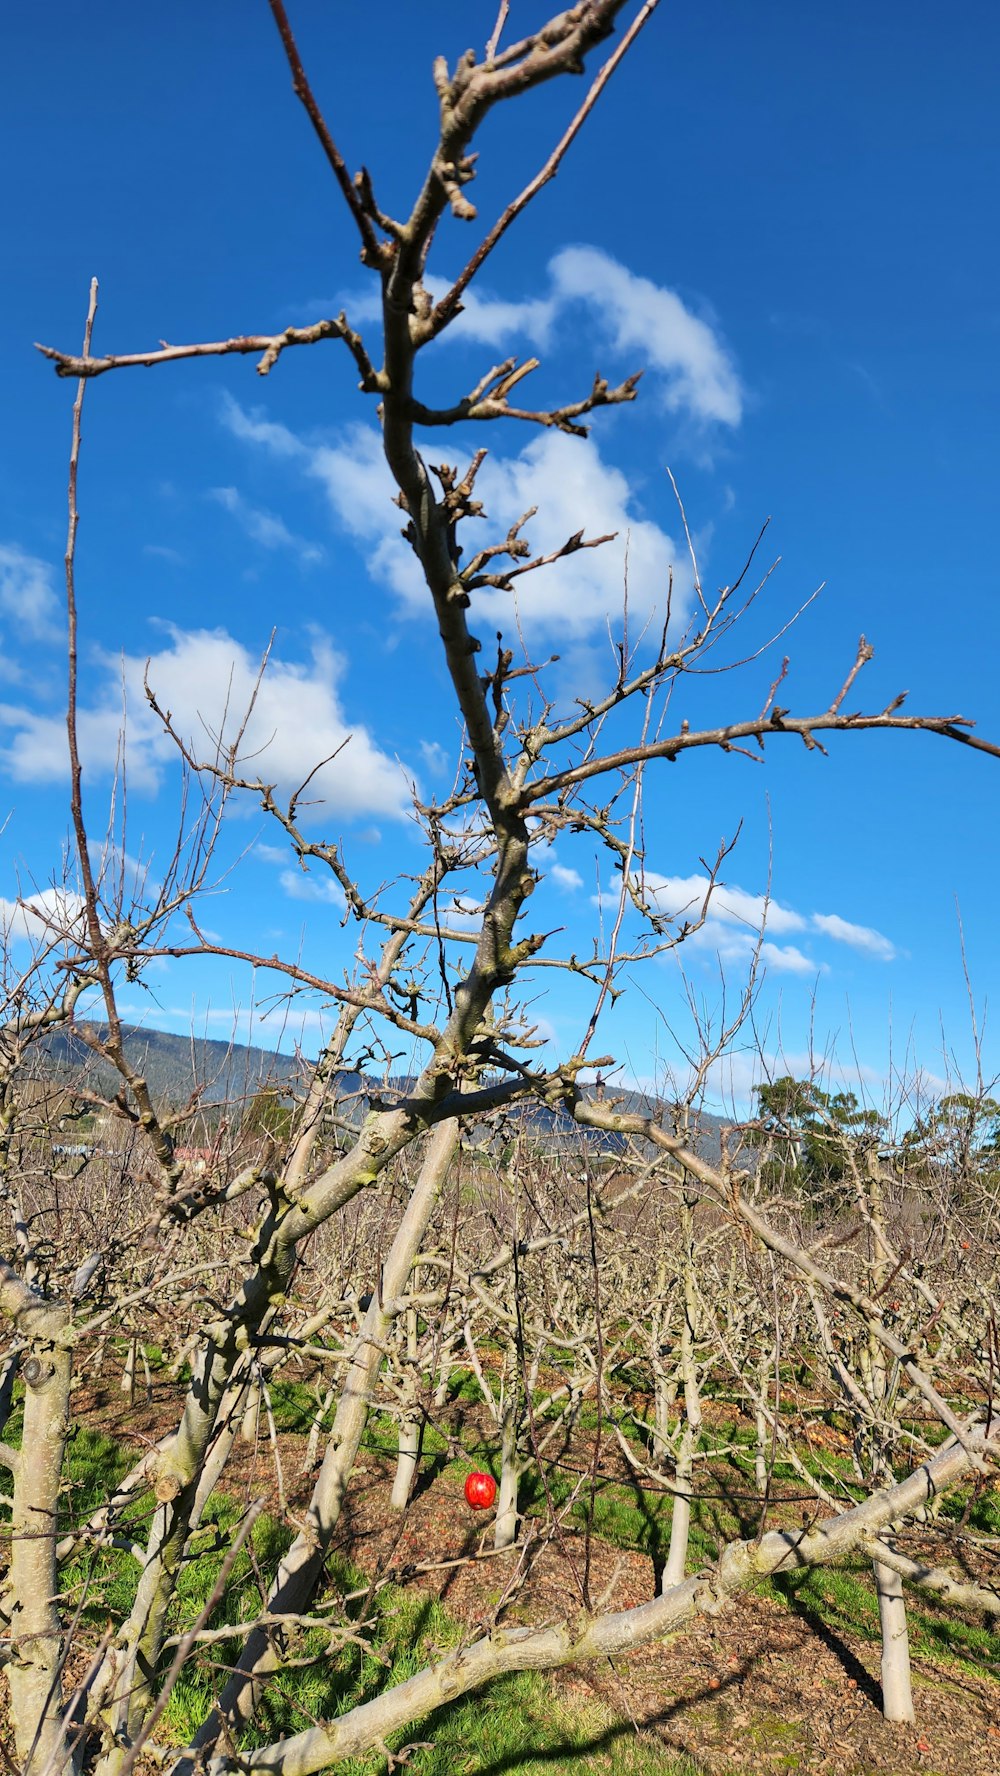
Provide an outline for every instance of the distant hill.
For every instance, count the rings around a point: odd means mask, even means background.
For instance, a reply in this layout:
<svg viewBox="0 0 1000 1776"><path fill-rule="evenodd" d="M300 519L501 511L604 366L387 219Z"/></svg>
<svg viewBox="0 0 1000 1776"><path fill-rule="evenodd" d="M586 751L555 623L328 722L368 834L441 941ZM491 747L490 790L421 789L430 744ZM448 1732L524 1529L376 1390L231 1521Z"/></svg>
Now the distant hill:
<svg viewBox="0 0 1000 1776"><path fill-rule="evenodd" d="M203 1087L200 1103L207 1108L248 1100L268 1086L289 1097L302 1084L310 1062L257 1047L177 1034L140 1026L123 1027L131 1062L143 1072L155 1103L175 1106L186 1104L195 1088ZM115 1069L95 1055L77 1028L50 1032L37 1047L34 1074L57 1086L79 1085L82 1078L99 1096L112 1097L121 1085ZM529 1100L512 1108L505 1120L509 1131L519 1130L546 1152L598 1151L606 1155L622 1151L627 1142L617 1134L581 1128L566 1113ZM338 1088L354 1100L345 1110L348 1122L361 1123L368 1089L373 1089L383 1103L407 1092L414 1082L406 1076L376 1086L355 1072L341 1075ZM669 1112L662 1101L646 1093L607 1086L607 1104L628 1113L660 1114L669 1128ZM723 1119L703 1112L697 1118L696 1147L710 1162L718 1158ZM84 1026L103 1038L107 1030L100 1024ZM586 1097L597 1098L597 1086L584 1087Z"/></svg>
<svg viewBox="0 0 1000 1776"><path fill-rule="evenodd" d="M205 1086L201 1102L209 1106L251 1096L267 1084L290 1089L302 1077L303 1064L299 1059L260 1048L205 1038L182 1036L141 1026L123 1027L131 1063L143 1072L154 1101L174 1106L186 1103L195 1087ZM76 1084L84 1073L91 1089L104 1096L114 1095L121 1083L115 1068L95 1055L78 1031L62 1029L47 1034L36 1053L35 1073L58 1084ZM101 1038L107 1033L103 1025L89 1025Z"/></svg>

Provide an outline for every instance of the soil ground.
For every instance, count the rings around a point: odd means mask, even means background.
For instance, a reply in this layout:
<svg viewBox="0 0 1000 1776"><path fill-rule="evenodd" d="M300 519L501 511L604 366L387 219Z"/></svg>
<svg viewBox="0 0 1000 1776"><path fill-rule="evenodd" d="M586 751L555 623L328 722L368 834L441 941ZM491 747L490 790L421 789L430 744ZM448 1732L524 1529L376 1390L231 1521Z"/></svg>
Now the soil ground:
<svg viewBox="0 0 1000 1776"><path fill-rule="evenodd" d="M638 1732L668 1759L685 1754L705 1776L787 1771L844 1776L1000 1776L1000 1679L948 1659L912 1658L917 1726L890 1726L880 1713L879 1646L862 1635L835 1631L814 1614L766 1595L742 1594L719 1616L616 1662L572 1668L549 1679L563 1705L593 1724L594 1767L614 1769L614 1747ZM499 1601L522 1563L519 1551L491 1555L488 1526L465 1503L460 1475L448 1467L420 1483L404 1517L387 1508L393 1464L381 1454L367 1453L356 1471L336 1548L366 1574L385 1576L435 1596L470 1632L494 1622ZM580 1600L587 1553L582 1533L569 1530L540 1549L500 1619L538 1622L563 1618ZM655 1583L650 1557L610 1546L595 1536L590 1543L589 1594L606 1608L627 1608L648 1599ZM92 1402L91 1423L140 1446L165 1429L163 1398L124 1410L107 1395ZM274 1455L266 1436L256 1450L244 1445L228 1484L242 1495L276 1501ZM308 1496L309 1482L301 1473L304 1439L282 1433L277 1442L292 1515ZM586 1445L574 1452L577 1462L586 1461Z"/></svg>

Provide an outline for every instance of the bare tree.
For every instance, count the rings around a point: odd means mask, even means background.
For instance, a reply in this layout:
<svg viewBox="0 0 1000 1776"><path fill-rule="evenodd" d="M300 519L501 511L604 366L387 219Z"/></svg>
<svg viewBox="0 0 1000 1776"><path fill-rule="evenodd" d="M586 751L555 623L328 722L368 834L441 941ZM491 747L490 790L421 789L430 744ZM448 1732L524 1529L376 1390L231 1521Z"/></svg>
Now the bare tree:
<svg viewBox="0 0 1000 1776"><path fill-rule="evenodd" d="M417 439L455 426L512 420L582 436L592 412L636 398L638 374L613 387L600 376L557 407L519 405L535 360L498 362L447 406L428 405L416 387L422 356L453 322L488 256L555 173L606 84L654 16L657 0L583 0L505 47L503 5L484 54L437 61L438 140L408 216L386 213L365 170L352 177L307 78L281 0L269 0L295 87L359 237L362 262L380 290L381 323L366 340L344 313L304 327L124 354L94 351L95 286L81 355L43 348L61 376L76 379L66 574L70 631L69 741L78 890L70 912L45 933L30 981L13 986L5 1029L4 1156L27 1100L17 1093L25 1041L42 1027L70 1022L82 991L98 993L104 1017L84 1038L116 1083L95 1096L140 1139L149 1181L127 1252L108 1250L98 1303L87 1302L94 1274L67 1289L61 1266L40 1270L12 1193L13 1233L0 1269L0 1304L23 1389L23 1427L0 1446L12 1482L11 1558L0 1606L20 1776L127 1776L150 1750L177 1776L274 1769L305 1776L372 1748L444 1703L510 1670L552 1667L629 1649L680 1628L762 1574L865 1555L906 1579L914 1565L893 1553L892 1530L997 1460L994 1401L954 1408L936 1384L925 1338L901 1336L882 1296L882 1270L856 1272L754 1197L737 1162L711 1163L657 1112L588 1092L581 1075L614 1060L595 1052L600 1014L619 990L622 969L677 945L706 917L708 901L683 921L665 919L645 883L640 824L644 773L704 748L767 754L791 738L818 752L834 734L921 731L997 756L960 715L903 714L901 697L867 713L848 702L873 651L863 638L824 708L799 716L777 703L783 668L764 698L720 725L666 731L670 694L726 636L753 597L752 556L730 586L709 598L694 565L694 619L681 630L665 586L661 626L652 642L622 632L617 670L604 693L562 714L544 689L543 666L502 643L488 660L476 631L476 597L604 541L576 530L556 552L532 554L528 512L504 535L465 550L484 450L464 465L428 464ZM861 1504L835 1500L808 1526L728 1541L711 1569L684 1577L685 1523L663 1591L617 1613L585 1598L544 1628L497 1626L374 1697L268 1745L246 1741L298 1627L364 1639L365 1628L332 1618L325 1569L396 1322L426 1303L427 1237L462 1136L530 1102L576 1131L600 1130L670 1176L688 1217L677 1229L686 1422L677 1463L685 1497L693 1474L704 1321L692 1218L699 1201L820 1302L829 1302L946 1433L910 1470L880 1471ZM177 864L153 902L109 889L92 859L77 740L75 559L80 416L88 382L107 373L206 356L252 353L266 376L286 350L333 341L345 347L377 416L408 544L418 562L465 738L453 794L415 809L426 839L426 863L416 879L365 890L333 841L310 837L300 818L306 784L286 802L242 754L244 728L205 754L147 687L194 792L183 814ZM297 1100L288 1133L246 1163L221 1141L206 1172L193 1175L178 1149L190 1115L155 1102L118 1011L117 988L160 956L227 956L272 970L280 987L320 991L338 1010L333 1032ZM203 1720L180 1746L164 1735L164 1713L179 1675L216 1633L208 1621L253 1525L252 1509L232 1535L206 1607L176 1631L179 1577L197 1549L209 1488L222 1480L255 1388L266 1413L269 1363L289 1351L316 1352L337 1402L306 1510ZM303 867L330 871L358 934L357 966L349 978L324 978L293 957L258 957L205 933L196 911L221 813L232 796L255 797ZM69 1521L61 1484L77 1369L109 1321L150 1295L174 1305L176 1362L190 1365L174 1428L148 1448L96 1511ZM552 81L583 72L624 25L549 159L487 229L444 295L432 295L431 255L448 216L473 223L474 140L487 114ZM522 927L545 844L563 832L588 831L621 870L620 904L607 937L588 957L559 956L545 934ZM388 1200L410 1153L409 1180L360 1323L339 1286L306 1300L302 1260L363 1197ZM87 1656L60 1575L69 1556L115 1544L126 1550L134 1575L129 1605ZM547 1068L517 993L555 966L591 984L593 1005L573 1052ZM607 1315L574 1326L569 1341L590 1349L601 1399ZM391 1053L401 1035L422 1053L417 1077L393 1087ZM338 1083L362 1058L368 1085L361 1106L346 1106ZM621 743L616 722L624 706L637 711L632 739ZM510 1311L480 1275L479 1292L509 1325ZM191 1286L199 1266L215 1266L210 1286ZM625 910L643 934L625 942Z"/></svg>

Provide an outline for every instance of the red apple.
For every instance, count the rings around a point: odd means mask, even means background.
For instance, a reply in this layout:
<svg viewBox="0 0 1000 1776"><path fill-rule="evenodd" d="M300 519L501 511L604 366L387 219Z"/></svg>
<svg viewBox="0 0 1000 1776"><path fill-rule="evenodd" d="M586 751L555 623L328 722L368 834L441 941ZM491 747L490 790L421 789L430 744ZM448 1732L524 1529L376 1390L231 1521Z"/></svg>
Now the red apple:
<svg viewBox="0 0 1000 1776"><path fill-rule="evenodd" d="M492 1475L481 1472L473 1472L466 1479L464 1489L466 1501L473 1510L488 1510L493 1504L496 1497L497 1485Z"/></svg>

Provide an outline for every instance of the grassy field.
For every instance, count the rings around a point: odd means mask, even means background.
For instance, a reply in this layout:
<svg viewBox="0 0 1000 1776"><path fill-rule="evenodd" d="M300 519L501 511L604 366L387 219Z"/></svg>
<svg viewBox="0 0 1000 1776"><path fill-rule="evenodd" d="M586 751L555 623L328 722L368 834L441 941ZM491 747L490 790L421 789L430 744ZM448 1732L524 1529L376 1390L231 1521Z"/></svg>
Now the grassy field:
<svg viewBox="0 0 1000 1776"><path fill-rule="evenodd" d="M808 1770L814 1766L803 1727L767 1705L743 1711L741 1756L729 1767L717 1744L733 1726L716 1678L707 1679L700 1718L717 1742L710 1762L671 1752L613 1697L582 1684L527 1673L512 1677L409 1728L405 1742L434 1741L413 1754L417 1770L432 1776L458 1771L483 1776L532 1771L559 1776L583 1769L649 1776L723 1776L752 1767ZM335 1714L406 1678L460 1638L464 1621L417 1579L373 1584L372 1568L342 1552L330 1566L331 1589L344 1599L334 1631L314 1630L289 1639L289 1659L252 1737L258 1744ZM666 1552L671 1498L633 1483L619 1457L614 1475L587 1475L596 1416L580 1425L576 1442L547 1473L547 1497L539 1479L525 1481L520 1505L527 1515L544 1518L551 1502L581 1547L588 1518L593 1541L630 1559L650 1587L654 1562ZM205 1714L224 1668L238 1653L240 1627L259 1613L262 1592L291 1538L292 1530L266 1509L259 1517L207 1627L235 1632L214 1642L175 1684L158 1737L181 1743ZM873 1589L863 1569L790 1574L760 1584L758 1595L809 1640L841 1649L845 1670L877 1669L878 1619ZM706 1463L692 1529L688 1571L712 1561L722 1541L754 1531L752 1447L745 1428L707 1428L704 1446L727 1449ZM913 1659L928 1661L936 1683L960 1698L969 1680L994 1684L1000 1705L1000 1641L981 1624L911 1594L908 1613ZM128 1552L113 1550L84 1554L64 1569L66 1610L79 1610L85 1636L95 1643L108 1623L128 1612L137 1567ZM78 1522L100 1503L135 1459L136 1443L103 1434L99 1407L70 1440L66 1487L67 1515ZM215 1582L224 1550L243 1513L245 1499L226 1492L213 1497L192 1558L181 1574L173 1632L180 1634L198 1615ZM423 1499L459 1500L465 1475L494 1454L470 1399L460 1456L429 1426L424 1441L420 1488ZM271 1395L275 1423L292 1467L316 1406L309 1388L281 1383ZM392 1419L374 1415L363 1452L371 1495L385 1496L396 1434ZM995 1491L947 1506L951 1515L965 1508L970 1526L1000 1538L1000 1495ZM128 1509L128 1533L142 1543L153 1501L140 1495ZM987 1773L1000 1768L990 1746L947 1768ZM799 1491L802 1482L779 1461L774 1476L776 1493ZM386 1768L384 1755L341 1766L353 1776ZM849 1463L825 1450L824 1464L841 1463L845 1496L850 1497ZM495 1573L481 1569L485 1604L496 1597ZM343 1641L354 1631L363 1632L364 1646ZM261 1473L268 1471L267 1446L261 1448ZM397 1756L406 1746L397 1739L388 1748Z"/></svg>
<svg viewBox="0 0 1000 1776"><path fill-rule="evenodd" d="M499 1682L490 1689L488 1708L475 1696L439 1712L433 1724L434 1742L421 1748L419 1768L427 1776L545 1770L549 1776L569 1776L583 1767L634 1776L697 1776L697 1767L686 1758L664 1761L662 1753L599 1708L561 1707L543 1675L522 1672ZM341 1561L331 1564L330 1580L349 1601L344 1612L345 1626L364 1624L374 1651L349 1646L330 1653L327 1633L313 1630L291 1643L289 1669L277 1679L249 1744L262 1744L300 1728L305 1720L331 1716L406 1678L461 1638L461 1625L433 1598L390 1584L371 1597L363 1572ZM120 1617L130 1605L136 1565L125 1552L112 1550L75 1559L65 1569L65 1599L91 1627L94 1641L107 1620ZM291 1538L291 1530L263 1511L235 1565L223 1599L205 1624L210 1630L251 1621L260 1609L260 1583L272 1575ZM216 1581L225 1545L243 1513L239 1504L223 1493L212 1497L203 1533L205 1552L189 1560L180 1579L174 1633L180 1633L198 1616ZM127 1470L132 1452L95 1430L83 1428L72 1439L66 1484L75 1517L95 1508ZM214 1642L211 1660L180 1675L164 1715L162 1738L180 1743L193 1731L212 1702L215 1671L237 1655L239 1636ZM342 1764L346 1776L366 1776L385 1767L385 1757L374 1755ZM139 1538L153 1506L148 1497L138 1497L127 1518ZM405 1736L395 1735L388 1748L399 1754L429 1723L416 1723ZM279 1416L286 1421L298 1417L295 1398L280 1403ZM454 1473L463 1478L469 1464L457 1463Z"/></svg>

